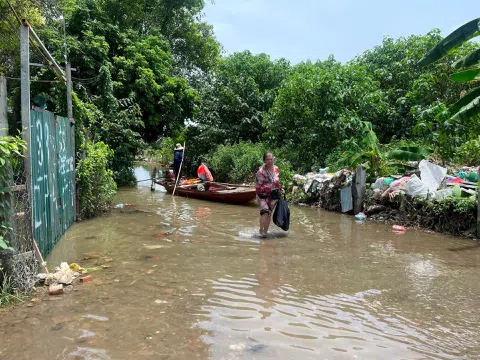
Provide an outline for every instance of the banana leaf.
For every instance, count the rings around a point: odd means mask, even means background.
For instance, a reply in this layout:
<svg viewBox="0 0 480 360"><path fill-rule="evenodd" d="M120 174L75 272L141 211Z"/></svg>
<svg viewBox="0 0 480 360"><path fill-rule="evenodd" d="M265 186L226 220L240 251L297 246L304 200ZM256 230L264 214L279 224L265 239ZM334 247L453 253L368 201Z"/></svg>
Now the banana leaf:
<svg viewBox="0 0 480 360"><path fill-rule="evenodd" d="M400 150L394 150L387 152L386 156L387 158L388 159L392 159L402 161L419 161L424 159L425 158L425 154L420 153L416 153L408 151Z"/></svg>
<svg viewBox="0 0 480 360"><path fill-rule="evenodd" d="M451 75L451 79L457 82L461 82L462 83L471 81L480 78L480 67L470 69L455 73Z"/></svg>
<svg viewBox="0 0 480 360"><path fill-rule="evenodd" d="M456 61L452 66L456 69L465 68L478 64L480 61L480 49L478 49L464 57Z"/></svg>
<svg viewBox="0 0 480 360"><path fill-rule="evenodd" d="M479 96L480 96L480 86L479 86L470 91L469 93L460 99L449 108L449 112L452 114L456 114L458 112L465 106L472 102L473 100Z"/></svg>
<svg viewBox="0 0 480 360"><path fill-rule="evenodd" d="M468 120L476 118L480 120L480 96L476 98L467 105L465 106L459 111L454 115L452 117L453 120L462 121L468 121Z"/></svg>
<svg viewBox="0 0 480 360"><path fill-rule="evenodd" d="M388 165L391 167L395 167L399 170L401 170L405 171L417 169L417 166L410 165L402 163L393 163L389 162Z"/></svg>
<svg viewBox="0 0 480 360"><path fill-rule="evenodd" d="M447 55L451 50L461 45L465 42L476 36L480 34L480 17L465 24L457 29L445 38L424 56L418 63L421 66L425 66L431 64Z"/></svg>
<svg viewBox="0 0 480 360"><path fill-rule="evenodd" d="M407 146L403 147L400 147L399 150L403 150L404 151L413 153L418 154L428 155L433 153L433 150L430 148L415 146Z"/></svg>

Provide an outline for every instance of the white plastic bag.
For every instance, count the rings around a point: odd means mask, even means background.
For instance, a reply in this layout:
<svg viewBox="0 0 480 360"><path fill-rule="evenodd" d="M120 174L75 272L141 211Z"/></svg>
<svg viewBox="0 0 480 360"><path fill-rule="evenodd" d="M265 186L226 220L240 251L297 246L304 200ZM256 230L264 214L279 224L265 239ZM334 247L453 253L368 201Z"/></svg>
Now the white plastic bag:
<svg viewBox="0 0 480 360"><path fill-rule="evenodd" d="M437 200L441 200L447 197L452 196L453 189L451 188L447 188L445 189L440 190L436 192L435 193L435 197Z"/></svg>
<svg viewBox="0 0 480 360"><path fill-rule="evenodd" d="M373 186L374 189L378 189L383 190L387 189L389 187L385 184L384 180L386 179L383 177L381 177L377 179Z"/></svg>
<svg viewBox="0 0 480 360"><path fill-rule="evenodd" d="M422 160L419 165L419 169L421 173L420 176L422 181L427 187L430 192L434 193L438 188L445 177L447 173L447 169L429 162L426 160Z"/></svg>
<svg viewBox="0 0 480 360"><path fill-rule="evenodd" d="M401 178L396 180L392 182L390 186L390 190L394 191L398 190L402 190L406 191L406 187L409 181L410 181L410 177L403 177Z"/></svg>
<svg viewBox="0 0 480 360"><path fill-rule="evenodd" d="M428 193L428 188L426 184L415 175L412 175L410 179L406 185L406 189L405 190L407 194L413 197L427 197Z"/></svg>

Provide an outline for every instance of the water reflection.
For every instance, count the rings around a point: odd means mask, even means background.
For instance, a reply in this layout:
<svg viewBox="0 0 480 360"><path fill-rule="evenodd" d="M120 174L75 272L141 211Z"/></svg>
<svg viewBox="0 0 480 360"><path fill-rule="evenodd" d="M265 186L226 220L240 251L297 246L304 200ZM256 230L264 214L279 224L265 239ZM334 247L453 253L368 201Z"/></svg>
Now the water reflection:
<svg viewBox="0 0 480 360"><path fill-rule="evenodd" d="M437 337L432 333L444 331L441 327L423 330L413 322L398 315L398 309L385 309L379 301L373 300L382 292L378 290L368 290L354 294L337 294L321 296L307 295L300 295L297 289L289 285L274 285L278 278L275 274L271 277L256 274L257 280L248 275L237 279L227 276L210 281L214 294L202 308L208 320L198 321L197 326L210 332L202 338L209 345L212 359L251 359L254 353L260 359L288 359L292 358L311 359L325 358L346 359L356 358L373 359L387 359L392 358L411 359L421 358L428 354L428 358L447 359L459 359L455 343L449 345L444 336Z"/></svg>

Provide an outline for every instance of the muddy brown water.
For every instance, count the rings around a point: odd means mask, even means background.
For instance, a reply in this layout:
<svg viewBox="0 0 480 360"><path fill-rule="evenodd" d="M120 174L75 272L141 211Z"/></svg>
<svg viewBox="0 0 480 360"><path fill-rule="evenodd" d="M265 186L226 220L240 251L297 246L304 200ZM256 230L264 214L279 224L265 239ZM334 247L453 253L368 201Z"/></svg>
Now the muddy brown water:
<svg viewBox="0 0 480 360"><path fill-rule="evenodd" d="M288 235L274 227L266 240L257 239L258 211L255 205L235 206L173 197L160 191L150 192L150 183L141 183L137 189L119 190L116 201L137 206L113 211L110 215L74 225L49 256L48 264L79 262L83 267L107 266L91 273L95 281L76 286L74 291L59 297L47 298L31 307L20 306L0 315L0 359L260 359L480 359L480 249L474 241L420 232L393 233L390 227L372 222L358 225L352 217L308 208L292 207L292 224ZM138 178L149 177L144 169L137 169Z"/></svg>

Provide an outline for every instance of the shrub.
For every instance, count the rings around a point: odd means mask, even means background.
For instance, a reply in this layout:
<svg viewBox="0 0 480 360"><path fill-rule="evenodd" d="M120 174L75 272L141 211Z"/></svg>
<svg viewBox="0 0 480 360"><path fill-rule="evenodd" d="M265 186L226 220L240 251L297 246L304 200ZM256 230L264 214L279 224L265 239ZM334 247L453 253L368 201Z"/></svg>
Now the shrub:
<svg viewBox="0 0 480 360"><path fill-rule="evenodd" d="M214 153L208 157L209 163L215 174L215 180L225 182L239 183L242 182L251 182L255 181L255 175L257 170L263 163L263 156L266 151L269 151L265 144L261 143L254 144L250 142L244 142L233 145L220 145ZM280 173L280 180L282 185L287 191L291 189L293 176L294 175L290 163L282 158L279 158L276 151L272 151L276 158L275 165L279 167Z"/></svg>
<svg viewBox="0 0 480 360"><path fill-rule="evenodd" d="M353 139L347 139L342 142L327 156L326 161L326 166L328 166L330 172L335 172L345 168L345 152L355 150L359 150L360 148L356 139L352 138Z"/></svg>
<svg viewBox="0 0 480 360"><path fill-rule="evenodd" d="M254 144L250 142L244 142L232 145L220 145L214 153L208 157L209 163L215 174L216 180L226 182L231 182L235 183L247 181L253 181L255 177L255 173L257 169L263 162L263 155L266 150L265 146L262 143Z"/></svg>
<svg viewBox="0 0 480 360"><path fill-rule="evenodd" d="M277 157L275 164L279 168L280 172L280 182L282 186L285 190L288 195L291 191L293 186L293 177L295 174L292 169L290 162L281 158L280 159Z"/></svg>
<svg viewBox="0 0 480 360"><path fill-rule="evenodd" d="M11 234L12 226L9 220L12 210L10 207L10 200L13 195L9 187L11 185L11 180L15 171L21 164L22 155L21 153L25 148L25 142L18 136L0 137L0 221L0 248L7 249L11 249L9 246L9 238Z"/></svg>
<svg viewBox="0 0 480 360"><path fill-rule="evenodd" d="M106 145L102 142L98 142L94 144L89 143L87 147L87 157L79 162L76 170L77 182L79 190L78 195L80 206L80 212L79 217L82 219L88 219L107 211L112 202L117 187L113 177L113 172L107 168L107 164L113 155L113 151Z"/></svg>
<svg viewBox="0 0 480 360"><path fill-rule="evenodd" d="M457 158L460 163L470 165L480 165L480 135L477 139L471 140L467 142L458 148L457 149Z"/></svg>

